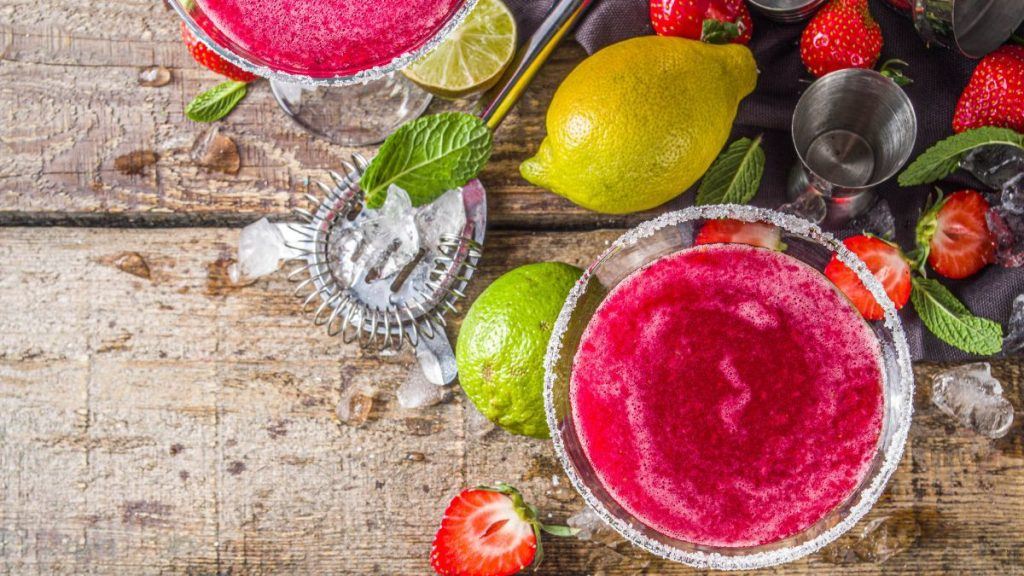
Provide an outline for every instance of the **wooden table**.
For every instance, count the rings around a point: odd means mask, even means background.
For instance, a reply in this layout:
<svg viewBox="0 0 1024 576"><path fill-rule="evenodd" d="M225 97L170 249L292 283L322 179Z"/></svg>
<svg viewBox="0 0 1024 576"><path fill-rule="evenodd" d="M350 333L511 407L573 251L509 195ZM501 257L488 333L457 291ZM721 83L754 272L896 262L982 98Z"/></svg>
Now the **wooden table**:
<svg viewBox="0 0 1024 576"><path fill-rule="evenodd" d="M301 315L281 275L239 288L225 281L240 226L265 215L282 218L301 201L306 177L320 178L351 152L310 138L279 112L263 82L228 119L210 127L183 118L184 103L218 79L194 64L179 42L177 17L156 0L105 2L5 0L0 5L0 386L0 572L7 574L424 574L429 545L446 502L460 487L503 479L519 486L554 519L561 520L583 506L567 486L548 443L495 432L479 440L466 432L464 397L423 410L402 410L393 394L415 362L409 353L381 357L329 338ZM937 366L919 365L915 420L905 458L880 505L852 533L819 554L771 572L802 574L1024 574L1024 436L1018 422L1007 437L991 442L959 428L930 405L928 383ZM538 259L587 264L624 228L649 215L600 217L523 182L516 165L536 147L543 132L543 112L555 86L583 55L576 46L562 47L499 132L493 161L482 177L488 187L491 227L481 273L472 284L471 299L499 273ZM622 547L567 540L550 542L542 574L687 574L695 572ZM212 129L237 143L241 169L230 175L197 165L190 152ZM341 423L336 407L351 387L373 389L376 398L368 421L359 428ZM1022 362L1005 360L994 364L1013 404L1021 408ZM174 80L159 89L137 86L141 67L167 66ZM882 545L903 550L881 564L874 555Z"/></svg>

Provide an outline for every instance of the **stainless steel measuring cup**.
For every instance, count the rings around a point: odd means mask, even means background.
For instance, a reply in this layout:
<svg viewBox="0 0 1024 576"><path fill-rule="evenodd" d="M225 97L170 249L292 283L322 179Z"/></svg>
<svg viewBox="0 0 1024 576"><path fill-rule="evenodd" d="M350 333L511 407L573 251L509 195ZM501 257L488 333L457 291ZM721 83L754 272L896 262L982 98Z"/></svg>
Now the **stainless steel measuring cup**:
<svg viewBox="0 0 1024 576"><path fill-rule="evenodd" d="M816 9L827 0L750 0L751 6L770 19L781 22L796 22L810 18Z"/></svg>
<svg viewBox="0 0 1024 576"><path fill-rule="evenodd" d="M971 58L981 58L1007 41L1024 20L1024 0L915 0L913 10L915 27L924 39L954 49Z"/></svg>
<svg viewBox="0 0 1024 576"><path fill-rule="evenodd" d="M791 198L801 201L818 196L822 197L827 207L827 215L823 214L824 220L831 224L839 224L862 213L874 203L874 187L890 178L905 164L911 153L916 138L917 122L913 106L903 90L891 80L873 70L859 69L846 69L831 73L817 80L803 94L796 107L792 121L792 137L799 160L790 173L788 192Z"/></svg>

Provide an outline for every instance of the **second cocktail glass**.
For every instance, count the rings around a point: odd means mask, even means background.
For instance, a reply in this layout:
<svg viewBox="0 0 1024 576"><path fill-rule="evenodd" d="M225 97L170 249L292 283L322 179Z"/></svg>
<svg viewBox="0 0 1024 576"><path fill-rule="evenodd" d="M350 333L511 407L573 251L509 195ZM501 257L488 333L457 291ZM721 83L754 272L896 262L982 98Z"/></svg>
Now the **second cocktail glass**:
<svg viewBox="0 0 1024 576"><path fill-rule="evenodd" d="M228 62L269 80L276 99L286 113L305 128L338 144L354 146L380 142L400 125L421 115L432 98L396 72L444 40L466 17L477 0L381 0L371 3L348 0L171 0L172 5L195 36Z"/></svg>

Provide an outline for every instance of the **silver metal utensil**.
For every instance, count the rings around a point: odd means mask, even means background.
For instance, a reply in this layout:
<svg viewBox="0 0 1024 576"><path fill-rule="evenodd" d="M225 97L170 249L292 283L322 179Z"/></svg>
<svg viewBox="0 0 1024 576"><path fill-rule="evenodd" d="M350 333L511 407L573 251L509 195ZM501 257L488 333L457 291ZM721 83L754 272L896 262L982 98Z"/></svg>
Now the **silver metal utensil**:
<svg viewBox="0 0 1024 576"><path fill-rule="evenodd" d="M375 350L396 351L406 344L411 345L428 380L438 385L450 384L457 375L454 354L444 331L447 314L456 312L456 303L462 298L482 252L486 226L486 192L478 180L471 181L460 189L466 223L460 232L441 235L437 246L421 246L417 257L387 282L375 275L373 268L351 266L370 239L354 234L375 214L364 208L364 195L358 183L368 161L356 154L350 163L344 163L344 174L331 172L332 184L318 183L324 197L307 196L311 208L294 210L300 222L289 226L298 237L287 245L296 252L289 278L298 283L295 291L316 325L326 326L328 334ZM486 97L481 116L493 130L498 126L557 44L590 4L590 0L560 0L519 52L495 89Z"/></svg>
<svg viewBox="0 0 1024 576"><path fill-rule="evenodd" d="M1008 40L1024 20L1024 0L915 0L913 10L915 27L924 39L959 51L969 58L980 58L999 47Z"/></svg>
<svg viewBox="0 0 1024 576"><path fill-rule="evenodd" d="M913 107L905 92L894 82L876 71L863 69L846 69L827 74L813 83L803 94L796 107L792 121L792 138L799 160L790 173L789 197L808 205L818 197L823 200L828 212L821 217L831 224L841 223L867 210L875 200L874 187L892 177L904 164L911 154L916 137L917 123Z"/></svg>

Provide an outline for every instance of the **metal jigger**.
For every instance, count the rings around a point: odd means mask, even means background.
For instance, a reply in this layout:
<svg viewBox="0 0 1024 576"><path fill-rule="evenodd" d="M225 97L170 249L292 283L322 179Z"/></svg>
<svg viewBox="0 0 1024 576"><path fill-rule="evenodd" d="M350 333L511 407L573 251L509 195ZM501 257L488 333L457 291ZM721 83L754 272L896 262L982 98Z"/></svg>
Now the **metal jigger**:
<svg viewBox="0 0 1024 576"><path fill-rule="evenodd" d="M796 22L808 19L818 7L822 5L826 0L750 0L750 4L758 11L770 19L780 22Z"/></svg>
<svg viewBox="0 0 1024 576"><path fill-rule="evenodd" d="M912 104L902 89L891 80L875 71L863 69L845 69L823 76L809 87L798 102L792 119L792 137L799 160L790 173L788 191L794 205L809 205L816 201L823 205L819 215L810 219L835 225L844 222L866 211L875 201L874 187L895 175L910 156L916 137L917 123Z"/></svg>
<svg viewBox="0 0 1024 576"><path fill-rule="evenodd" d="M1024 21L1024 0L914 0L913 16L915 26L922 37L927 41L958 50L968 58L980 58L1002 45Z"/></svg>

